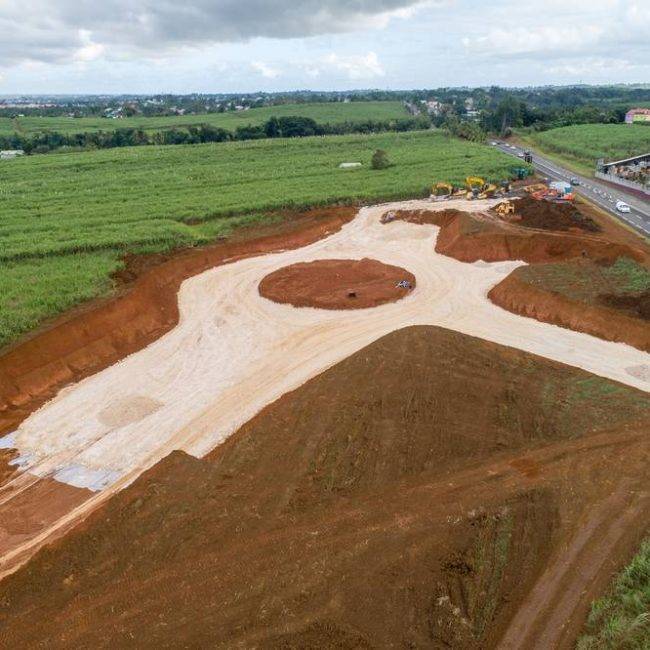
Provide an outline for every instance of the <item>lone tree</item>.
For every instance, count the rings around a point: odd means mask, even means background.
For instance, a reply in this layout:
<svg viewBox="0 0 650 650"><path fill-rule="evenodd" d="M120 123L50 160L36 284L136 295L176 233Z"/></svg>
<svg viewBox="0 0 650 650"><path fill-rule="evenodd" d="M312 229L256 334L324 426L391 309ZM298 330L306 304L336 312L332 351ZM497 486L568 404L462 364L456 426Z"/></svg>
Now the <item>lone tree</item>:
<svg viewBox="0 0 650 650"><path fill-rule="evenodd" d="M379 149L374 152L371 161L371 168L376 170L389 168L390 164L387 154L384 150Z"/></svg>

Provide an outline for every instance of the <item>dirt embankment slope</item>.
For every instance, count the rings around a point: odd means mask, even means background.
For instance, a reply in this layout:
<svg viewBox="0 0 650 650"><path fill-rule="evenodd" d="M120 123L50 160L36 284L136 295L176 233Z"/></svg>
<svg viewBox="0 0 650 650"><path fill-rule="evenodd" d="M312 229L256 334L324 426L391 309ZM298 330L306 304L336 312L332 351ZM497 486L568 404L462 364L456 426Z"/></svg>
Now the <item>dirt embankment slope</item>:
<svg viewBox="0 0 650 650"><path fill-rule="evenodd" d="M361 260L336 260L328 259L305 263L298 263L277 270L264 277L258 286L260 295L275 302L290 304L297 307L310 307L328 309L357 309L374 307L403 298L416 283L415 275L403 269L395 266L384 264L376 260L365 258ZM407 281L409 286L401 287L398 283Z"/></svg>
<svg viewBox="0 0 650 650"><path fill-rule="evenodd" d="M7 646L32 648L47 639L49 647L336 647L345 648L426 647L493 648L548 563L564 557L595 504L602 503L626 481L626 499L632 504L650 452L644 431L650 423L650 397L638 391L532 355L439 328L415 326L386 336L273 403L202 461L176 451L62 539L42 551L16 573L0 583L0 625ZM626 546L646 520L628 522L615 556L625 561ZM573 624L585 611L590 591L565 608ZM597 561L597 583L617 567ZM591 537L578 553L586 561L591 548ZM551 582L543 590L564 589L564 582Z"/></svg>
<svg viewBox="0 0 650 650"><path fill-rule="evenodd" d="M416 223L427 223L440 226L441 230L436 245L436 251L464 262L519 260L535 263L585 257L591 259L612 262L622 256L641 261L647 256L640 247L611 240L604 236L572 232L557 232L520 226L515 223L503 222L487 215L474 215L454 210L437 211L400 211L396 213L397 218Z"/></svg>
<svg viewBox="0 0 650 650"><path fill-rule="evenodd" d="M514 202L518 213L503 220L494 213L470 214L456 210L430 211L398 211L396 217L410 222L437 224L441 229L436 246L437 252L468 262L478 261L522 260L536 266L563 263L568 282L579 270L598 284L603 275L602 268L611 267L624 259L637 266L636 275L650 269L650 252L642 241L587 204L568 205L545 202L528 197ZM516 270L490 291L488 296L496 304L514 313L614 341L626 343L645 351L650 350L650 332L644 310L648 299L643 292L629 292L614 283L602 284L602 295L588 299L578 299L569 291L559 292L551 282L530 281L531 272L524 268ZM587 265L589 273L584 272Z"/></svg>
<svg viewBox="0 0 650 650"><path fill-rule="evenodd" d="M488 292L488 297L496 304L514 313L596 336L607 340L625 343L650 353L650 320L629 314L626 310L613 308L601 303L591 303L570 298L560 293L536 286L527 280L527 275L516 270Z"/></svg>
<svg viewBox="0 0 650 650"><path fill-rule="evenodd" d="M50 398L63 386L93 374L146 346L174 327L178 321L177 292L183 280L226 262L274 251L302 247L336 231L356 214L357 208L341 207L315 210L288 218L282 223L267 227L251 228L237 234L227 241L203 248L184 251L170 255L139 256L129 258L126 269L119 274L118 280L127 284L114 298L92 303L58 320L48 327L0 354L0 434L14 429L28 414Z"/></svg>

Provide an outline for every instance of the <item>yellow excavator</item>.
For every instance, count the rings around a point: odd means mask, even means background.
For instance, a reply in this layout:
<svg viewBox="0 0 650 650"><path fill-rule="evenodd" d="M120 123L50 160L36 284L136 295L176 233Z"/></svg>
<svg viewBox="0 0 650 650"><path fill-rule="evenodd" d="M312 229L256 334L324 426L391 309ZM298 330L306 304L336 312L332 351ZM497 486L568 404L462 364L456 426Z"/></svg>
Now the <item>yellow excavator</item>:
<svg viewBox="0 0 650 650"><path fill-rule="evenodd" d="M485 181L482 177L477 177L467 176L465 182L467 190L466 198L469 199L477 198L479 193L480 193L485 185Z"/></svg>
<svg viewBox="0 0 650 650"><path fill-rule="evenodd" d="M486 182L486 180L480 177L467 176L465 183L467 189L466 198L471 199L484 199L493 197L497 192L498 188L495 184Z"/></svg>
<svg viewBox="0 0 650 650"><path fill-rule="evenodd" d="M482 199L490 198L494 196L497 191L497 185L490 183L484 185L477 198Z"/></svg>
<svg viewBox="0 0 650 650"><path fill-rule="evenodd" d="M449 198L452 194L454 189L450 183L444 182L438 182L433 185L432 190L432 197L437 200L441 200Z"/></svg>

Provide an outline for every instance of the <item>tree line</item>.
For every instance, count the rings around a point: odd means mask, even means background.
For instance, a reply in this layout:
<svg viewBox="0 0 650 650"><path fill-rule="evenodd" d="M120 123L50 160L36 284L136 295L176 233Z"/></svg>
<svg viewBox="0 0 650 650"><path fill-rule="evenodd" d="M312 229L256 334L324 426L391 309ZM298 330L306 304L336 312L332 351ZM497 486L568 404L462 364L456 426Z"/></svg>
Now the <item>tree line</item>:
<svg viewBox="0 0 650 650"><path fill-rule="evenodd" d="M428 116L420 116L390 120L370 120L320 124L311 118L298 116L272 117L261 125L242 125L232 131L206 124L152 131L147 131L141 128L119 128L114 130L71 133L51 131L27 135L17 133L7 136L0 136L0 149L22 149L28 154L37 154L60 150L87 150L152 145L170 145L251 140L273 138L287 138L332 135L375 133L391 131L407 131L425 129L432 125Z"/></svg>

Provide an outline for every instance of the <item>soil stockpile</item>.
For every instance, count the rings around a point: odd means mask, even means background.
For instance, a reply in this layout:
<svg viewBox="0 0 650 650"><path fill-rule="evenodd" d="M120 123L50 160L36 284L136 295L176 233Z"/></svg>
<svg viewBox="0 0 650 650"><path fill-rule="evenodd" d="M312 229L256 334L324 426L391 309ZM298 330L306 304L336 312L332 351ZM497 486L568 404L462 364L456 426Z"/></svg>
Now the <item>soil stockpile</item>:
<svg viewBox="0 0 650 650"><path fill-rule="evenodd" d="M513 201L518 224L524 227L556 231L566 231L574 229L586 232L596 233L601 231L601 227L590 217L581 213L572 203L558 203L542 200L537 200L529 196Z"/></svg>
<svg viewBox="0 0 650 650"><path fill-rule="evenodd" d="M297 307L311 307L325 309L357 309L373 307L398 300L406 296L415 286L416 280L412 273L398 267L384 264L375 260L365 258L361 260L320 260L313 262L295 264L275 271L264 278L259 285L259 294L266 298L281 303L287 303Z"/></svg>
<svg viewBox="0 0 650 650"><path fill-rule="evenodd" d="M437 225L441 228L436 244L436 251L464 262L519 260L534 263L577 258L584 258L612 262L623 255L639 261L645 259L648 255L636 245L630 245L624 236L620 242L607 237L585 232L553 231L550 227L548 232L523 227L518 223L507 223L479 213L474 214L453 209L438 210L418 210L410 211L404 210L391 212L391 217L384 217L386 223L396 219L412 223ZM541 210L563 209L567 206L545 203ZM585 222L596 223L589 217L584 217Z"/></svg>
<svg viewBox="0 0 650 650"><path fill-rule="evenodd" d="M592 597L628 555L647 519L637 502L647 467L650 396L630 388L529 354L436 327L413 327L387 335L275 402L202 461L176 451L69 533L0 583L0 628L7 647L33 648L47 640L48 647L175 647L356 648L413 647L494 648L535 584L536 613L517 634L523 645L547 631L568 646ZM571 591L562 577L538 583L546 567L563 566L569 556L584 569L586 583ZM562 604L563 624L537 628L567 594L577 600ZM623 515L633 518L613 527L617 534L601 535L601 528Z"/></svg>
<svg viewBox="0 0 650 650"><path fill-rule="evenodd" d="M112 299L95 301L62 317L49 326L6 350L0 357L0 434L10 432L31 412L53 396L60 388L95 373L146 346L173 328L178 321L177 293L182 281L215 266L243 258L274 251L302 247L338 230L357 213L357 207L334 207L313 210L302 214L286 215L283 223L251 228L236 233L228 240L205 248L148 256L129 256L125 269L118 274L117 283L129 283Z"/></svg>

